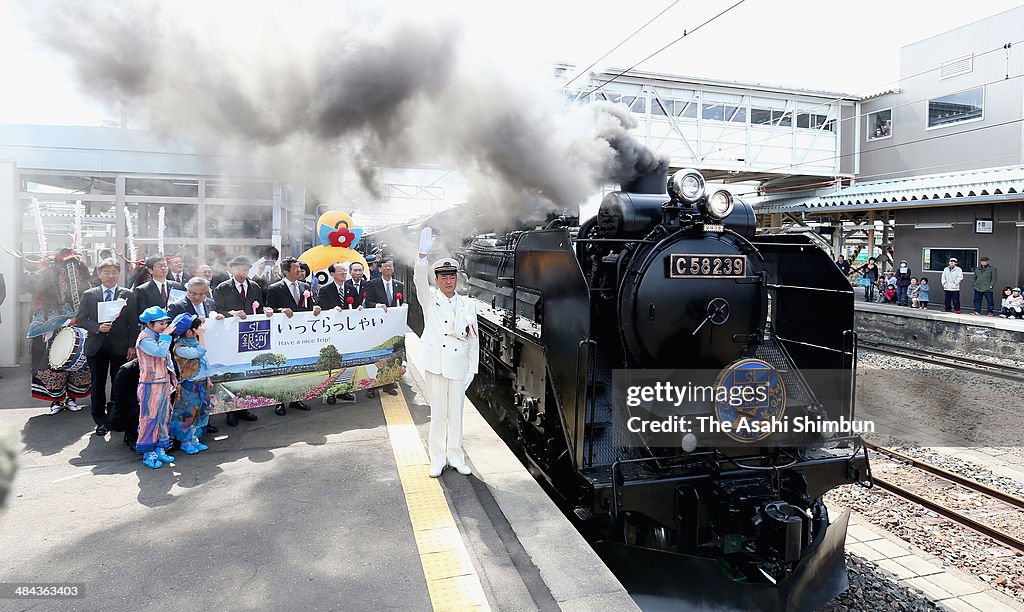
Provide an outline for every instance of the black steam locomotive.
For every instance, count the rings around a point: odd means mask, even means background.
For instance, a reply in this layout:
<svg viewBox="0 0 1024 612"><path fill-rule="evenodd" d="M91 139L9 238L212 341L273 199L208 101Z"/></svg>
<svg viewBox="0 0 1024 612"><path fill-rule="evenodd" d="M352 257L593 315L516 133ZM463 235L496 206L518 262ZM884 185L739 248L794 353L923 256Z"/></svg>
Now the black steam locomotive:
<svg viewBox="0 0 1024 612"><path fill-rule="evenodd" d="M739 407L709 397L683 405L689 416L712 415L717 421L785 415L818 422L853 418L856 350L852 288L827 255L804 237L755 235L754 209L723 190L709 193L698 171L681 170L666 182L667 173L644 177L605 197L596 216L580 225L572 217L555 217L542 229L473 235L458 249L469 294L480 300L481 370L472 389L485 416L557 500L631 592L692 607L720 609L810 609L824 604L847 587L844 553L847 514L831 523L820 497L831 488L848 483L871 484L867 456L859 437L818 433L745 435L696 432L651 436L627 434L631 418L672 418L672 407L627 407L622 394L632 372L711 373L715 382L747 383L773 391L767 402ZM444 231L441 219L425 222Z"/></svg>

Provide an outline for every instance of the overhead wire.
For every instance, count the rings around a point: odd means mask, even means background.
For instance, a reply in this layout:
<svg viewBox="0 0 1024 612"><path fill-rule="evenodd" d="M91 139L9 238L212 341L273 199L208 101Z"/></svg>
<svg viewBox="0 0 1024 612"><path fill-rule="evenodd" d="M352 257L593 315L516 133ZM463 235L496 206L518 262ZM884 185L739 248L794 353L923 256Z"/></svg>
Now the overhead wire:
<svg viewBox="0 0 1024 612"><path fill-rule="evenodd" d="M607 85L613 82L676 44L688 36L693 34L731 11L745 2L747 0L738 0L738 1L701 23L691 30L685 30L682 35L658 49L619 73L595 87L584 95L588 96L602 89Z"/></svg>
<svg viewBox="0 0 1024 612"><path fill-rule="evenodd" d="M635 30L611 49L577 74L567 82L562 85L563 89L567 87L581 76L588 73L588 71L612 53L619 49L623 45L681 1L682 0L674 0L657 14Z"/></svg>

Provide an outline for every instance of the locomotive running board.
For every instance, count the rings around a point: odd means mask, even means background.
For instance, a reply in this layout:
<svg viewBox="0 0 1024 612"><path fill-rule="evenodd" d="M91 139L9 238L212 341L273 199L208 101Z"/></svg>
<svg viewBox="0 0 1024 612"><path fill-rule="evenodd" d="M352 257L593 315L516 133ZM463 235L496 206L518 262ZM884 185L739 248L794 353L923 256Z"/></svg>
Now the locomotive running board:
<svg viewBox="0 0 1024 612"><path fill-rule="evenodd" d="M726 577L717 560L655 550L606 541L594 542L594 548L642 609L655 610L669 609L739 611L811 611L825 605L849 586L844 551L849 515L848 509L832 523L823 537L808 555L801 560L793 574L778 585L759 584L736 581Z"/></svg>

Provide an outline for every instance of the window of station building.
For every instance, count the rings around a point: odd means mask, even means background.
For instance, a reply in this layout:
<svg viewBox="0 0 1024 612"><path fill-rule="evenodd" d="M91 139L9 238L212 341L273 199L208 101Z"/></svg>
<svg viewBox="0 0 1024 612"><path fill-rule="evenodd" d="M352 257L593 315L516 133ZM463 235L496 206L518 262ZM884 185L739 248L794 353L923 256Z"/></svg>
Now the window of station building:
<svg viewBox="0 0 1024 612"><path fill-rule="evenodd" d="M950 258L956 258L959 266L964 273L973 273L978 264L978 249L974 248L923 247L922 271L941 273L948 265Z"/></svg>
<svg viewBox="0 0 1024 612"><path fill-rule="evenodd" d="M135 178L127 177L125 181L125 191L127 196L149 196L172 197L198 197L198 181L194 179L161 179Z"/></svg>
<svg viewBox="0 0 1024 612"><path fill-rule="evenodd" d="M706 120L745 123L747 119L747 108L743 97L739 95L732 95L720 93L712 93L704 96L702 107L702 118Z"/></svg>
<svg viewBox="0 0 1024 612"><path fill-rule="evenodd" d="M651 98L651 114L658 116L669 116L671 113L672 104L671 100L667 101L664 101L654 93Z"/></svg>
<svg viewBox="0 0 1024 612"><path fill-rule="evenodd" d="M866 139L867 141L889 138L892 136L892 108L869 113L867 115L867 132Z"/></svg>
<svg viewBox="0 0 1024 612"><path fill-rule="evenodd" d="M796 128L830 131L834 131L835 122L829 119L829 114L830 110L828 105L818 105L812 108L798 108L796 116Z"/></svg>
<svg viewBox="0 0 1024 612"><path fill-rule="evenodd" d="M157 238L159 234L160 209L164 208L164 236L166 241L172 238L193 238L197 236L198 226L198 203L131 203L125 202L133 216L134 234L136 238L150 239Z"/></svg>
<svg viewBox="0 0 1024 612"><path fill-rule="evenodd" d="M695 94L694 97L688 100L675 100L673 104L675 116L681 118L697 119L698 115L699 102Z"/></svg>
<svg viewBox="0 0 1024 612"><path fill-rule="evenodd" d="M232 206L225 206L216 208L215 214L211 214L212 210L208 210L206 216L206 234L208 238L260 238L269 239L272 233L272 225L273 209L268 207Z"/></svg>
<svg viewBox="0 0 1024 612"><path fill-rule="evenodd" d="M984 88L980 87L959 92L938 98L928 100L928 110L927 129L942 127L968 121L981 120L983 116Z"/></svg>
<svg viewBox="0 0 1024 612"><path fill-rule="evenodd" d="M273 183L223 180L207 180L205 194L207 199L233 199L256 200L273 200Z"/></svg>
<svg viewBox="0 0 1024 612"><path fill-rule="evenodd" d="M115 195L115 177L109 176L67 175L57 174L21 174L19 178L21 191L33 193L63 194L74 195L78 194L87 195Z"/></svg>
<svg viewBox="0 0 1024 612"><path fill-rule="evenodd" d="M603 100L618 104L624 104L631 112L640 113L646 113L646 95L638 95L602 90L595 96L595 100Z"/></svg>
<svg viewBox="0 0 1024 612"><path fill-rule="evenodd" d="M750 105L750 121L751 125L762 125L780 127L792 127L793 115L792 111L787 109L787 101L782 99L764 98L752 98Z"/></svg>

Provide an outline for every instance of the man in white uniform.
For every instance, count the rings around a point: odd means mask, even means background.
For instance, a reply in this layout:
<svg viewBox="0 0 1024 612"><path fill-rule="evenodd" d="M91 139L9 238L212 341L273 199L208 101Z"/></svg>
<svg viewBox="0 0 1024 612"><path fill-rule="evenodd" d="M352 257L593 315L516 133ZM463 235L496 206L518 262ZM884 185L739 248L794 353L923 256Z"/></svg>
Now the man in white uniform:
<svg viewBox="0 0 1024 612"><path fill-rule="evenodd" d="M448 464L464 475L471 475L462 446L462 411L466 391L478 370L479 356L479 343L475 305L455 292L459 264L452 258L443 258L432 264L437 288L432 288L428 281L426 256L432 248L433 238L431 228L423 228L420 239L419 256L414 268L414 282L417 298L422 308L425 325L415 363L424 376L426 386L425 393L431 408L431 420L428 439L428 452L431 464L429 476L437 478Z"/></svg>

